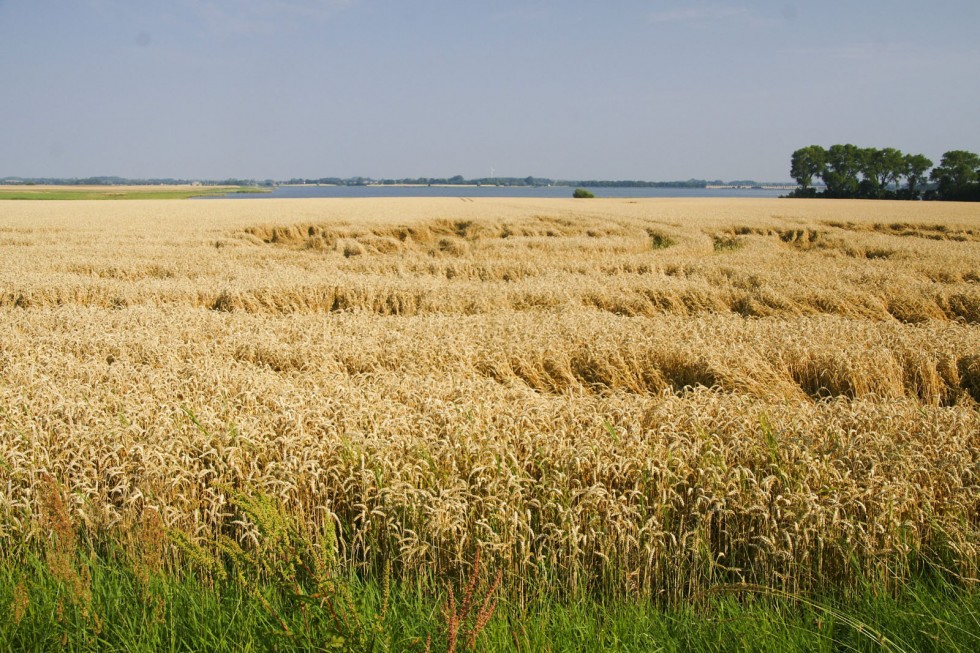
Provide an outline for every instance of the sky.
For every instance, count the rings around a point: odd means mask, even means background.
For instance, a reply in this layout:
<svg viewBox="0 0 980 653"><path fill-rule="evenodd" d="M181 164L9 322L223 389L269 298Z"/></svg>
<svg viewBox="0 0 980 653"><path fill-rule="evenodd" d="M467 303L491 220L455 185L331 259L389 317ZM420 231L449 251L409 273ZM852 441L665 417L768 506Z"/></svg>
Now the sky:
<svg viewBox="0 0 980 653"><path fill-rule="evenodd" d="M789 1L521 0L0 0L0 176L175 178L432 177L536 176L563 179L724 179L789 180L790 154L800 146L851 142L863 147L894 147L938 160L949 149L980 150L980 1L863 0Z"/></svg>

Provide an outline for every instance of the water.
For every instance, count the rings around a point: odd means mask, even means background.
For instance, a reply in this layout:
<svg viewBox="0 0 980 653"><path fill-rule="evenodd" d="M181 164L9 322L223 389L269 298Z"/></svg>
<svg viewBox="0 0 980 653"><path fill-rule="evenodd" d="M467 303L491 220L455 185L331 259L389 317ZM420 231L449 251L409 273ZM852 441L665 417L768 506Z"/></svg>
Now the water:
<svg viewBox="0 0 980 653"><path fill-rule="evenodd" d="M473 197L570 198L575 188L563 186L540 187L502 186L403 186L385 185L351 186L306 185L302 186L278 186L268 193L235 193L223 196L213 196L200 199L224 198L245 200L277 198L372 198L395 197ZM634 187L598 187L587 189L597 197L616 198L693 198L697 197L716 198L740 197L751 198L774 198L789 193L787 189L758 189L656 188Z"/></svg>

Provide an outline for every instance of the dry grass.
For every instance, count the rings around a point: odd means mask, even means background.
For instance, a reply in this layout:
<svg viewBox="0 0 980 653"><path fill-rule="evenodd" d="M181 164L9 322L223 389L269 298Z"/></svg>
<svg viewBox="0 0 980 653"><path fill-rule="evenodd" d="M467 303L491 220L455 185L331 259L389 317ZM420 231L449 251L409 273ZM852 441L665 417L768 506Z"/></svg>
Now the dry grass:
<svg viewBox="0 0 980 653"><path fill-rule="evenodd" d="M111 535L177 528L204 545L230 533L247 545L255 526L236 518L228 488L276 497L316 533L336 533L339 558L352 566L379 569L386 563L403 580L460 572L478 549L503 571L508 592L531 593L543 583L575 592L596 588L679 601L720 582L758 583L792 592L856 585L868 577L889 586L927 562L974 580L980 560L980 209L954 203L686 200L490 200L428 199L73 203L0 203L0 540L4 547L51 535L51 496L64 502L73 527Z"/></svg>

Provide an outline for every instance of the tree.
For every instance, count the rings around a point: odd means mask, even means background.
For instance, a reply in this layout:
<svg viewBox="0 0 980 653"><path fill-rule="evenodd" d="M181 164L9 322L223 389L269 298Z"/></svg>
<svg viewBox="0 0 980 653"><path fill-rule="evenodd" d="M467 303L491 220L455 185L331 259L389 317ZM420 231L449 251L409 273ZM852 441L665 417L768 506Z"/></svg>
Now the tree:
<svg viewBox="0 0 980 653"><path fill-rule="evenodd" d="M926 178L926 172L933 166L933 162L922 154L913 155L909 154L904 157L904 168L903 173L907 181L907 193L908 199L918 199L917 185Z"/></svg>
<svg viewBox="0 0 980 653"><path fill-rule="evenodd" d="M593 193L583 188L576 188L573 193L573 198L593 198L595 197Z"/></svg>
<svg viewBox="0 0 980 653"><path fill-rule="evenodd" d="M889 183L897 183L898 178L904 173L905 165L905 158L901 151L894 148L869 148L863 151L863 163L862 174L869 183L872 196L878 198L885 197Z"/></svg>
<svg viewBox="0 0 980 653"><path fill-rule="evenodd" d="M813 195L812 183L813 177L822 175L827 152L821 145L811 145L797 150L791 156L791 176L796 180L800 187L796 194L800 196Z"/></svg>
<svg viewBox="0 0 980 653"><path fill-rule="evenodd" d="M938 184L938 194L940 199L947 200L959 200L980 199L980 189L978 189L978 179L980 179L980 156L971 152L960 150L945 152L939 165L931 171L931 179Z"/></svg>
<svg viewBox="0 0 980 653"><path fill-rule="evenodd" d="M856 197L860 184L858 176L862 168L862 149L852 144L834 144L827 152L825 165L821 175L827 187L826 194L831 197L844 198Z"/></svg>

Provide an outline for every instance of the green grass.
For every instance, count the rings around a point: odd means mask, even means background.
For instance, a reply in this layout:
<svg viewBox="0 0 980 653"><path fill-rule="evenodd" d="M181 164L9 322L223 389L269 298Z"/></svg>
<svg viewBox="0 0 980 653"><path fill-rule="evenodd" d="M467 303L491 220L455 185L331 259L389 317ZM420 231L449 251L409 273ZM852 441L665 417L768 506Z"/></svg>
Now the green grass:
<svg viewBox="0 0 980 653"><path fill-rule="evenodd" d="M196 197L223 195L231 193L257 193L268 192L267 190L248 187L202 187L191 189L166 189L158 190L124 189L108 187L104 190L74 190L69 188L26 190L0 190L0 200L104 200L127 199L186 199Z"/></svg>
<svg viewBox="0 0 980 653"><path fill-rule="evenodd" d="M295 651L326 650L377 651L423 651L430 640L432 652L447 650L447 628L442 609L447 596L445 587L426 590L395 584L388 593L382 580L345 577L324 593L299 599L290 586L240 574L222 579L188 572L147 575L118 557L84 554L75 567L86 589L81 593L44 558L32 556L0 564L0 650L139 651ZM476 650L491 651L861 651L972 651L980 649L980 592L938 581L907 585L898 597L868 591L843 603L834 599L806 600L754 591L721 591L676 608L662 608L646 602L588 599L564 600L546 595L523 604L504 600L477 641Z"/></svg>
<svg viewBox="0 0 980 653"><path fill-rule="evenodd" d="M529 597L502 583L497 568L482 566L477 551L464 577L435 577L402 583L382 550L374 554L379 574L352 574L339 558L334 531L329 527L315 543L305 522L290 515L271 496L224 487L232 516L255 527L246 549L231 531L207 542L167 528L152 510L141 525L115 532L94 532L74 522L57 485L51 480L40 491L36 538L5 537L0 552L0 651L330 651L541 651L702 652L743 651L832 653L837 651L964 652L980 650L980 590L974 582L947 578L938 566L920 566L919 578L887 591L870 581L860 589L828 596L797 596L758 586L716 586L679 603L664 604L648 599L632 599L601 589L571 597L543 584Z"/></svg>

